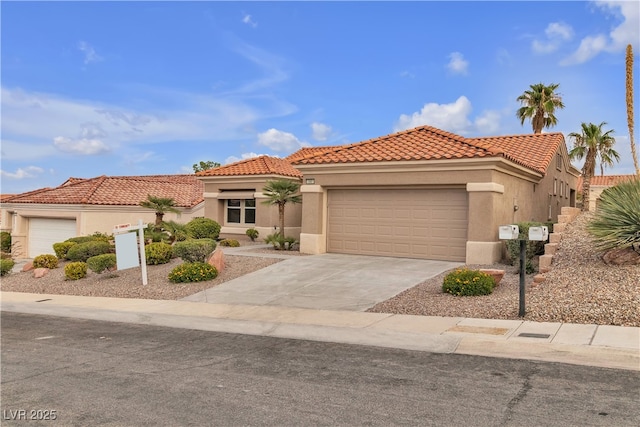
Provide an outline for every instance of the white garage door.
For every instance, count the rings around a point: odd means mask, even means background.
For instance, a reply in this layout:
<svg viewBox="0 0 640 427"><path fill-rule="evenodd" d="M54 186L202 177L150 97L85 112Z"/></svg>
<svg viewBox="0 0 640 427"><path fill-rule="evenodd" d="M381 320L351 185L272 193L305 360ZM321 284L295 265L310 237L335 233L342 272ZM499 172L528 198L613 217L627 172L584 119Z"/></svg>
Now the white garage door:
<svg viewBox="0 0 640 427"><path fill-rule="evenodd" d="M62 242L69 238L76 236L76 220L58 219L34 218L30 218L29 223L29 236L28 240L29 248L28 252L30 258L43 254L55 254L52 244Z"/></svg>
<svg viewBox="0 0 640 427"><path fill-rule="evenodd" d="M328 190L328 252L416 258L455 261L465 261L466 250L468 205L467 192L463 189L401 189L397 190Z"/></svg>

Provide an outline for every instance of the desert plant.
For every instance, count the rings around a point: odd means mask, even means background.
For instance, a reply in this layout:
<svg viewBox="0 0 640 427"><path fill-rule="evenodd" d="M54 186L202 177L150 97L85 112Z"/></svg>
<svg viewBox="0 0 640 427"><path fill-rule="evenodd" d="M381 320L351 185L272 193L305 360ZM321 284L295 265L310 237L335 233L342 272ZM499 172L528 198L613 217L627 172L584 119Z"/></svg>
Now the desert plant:
<svg viewBox="0 0 640 427"><path fill-rule="evenodd" d="M173 245L173 255L180 258L186 262L205 262L207 257L216 249L216 242L212 239L189 239L182 242L178 242Z"/></svg>
<svg viewBox="0 0 640 427"><path fill-rule="evenodd" d="M522 104L522 107L517 110L516 115L523 125L526 119L530 119L534 133L538 134L542 133L543 128L549 128L557 125L557 119L554 113L558 109L564 108L561 95L556 92L560 84L551 84L547 86L542 83L530 85L530 90L526 90L523 94L519 96L516 100Z"/></svg>
<svg viewBox="0 0 640 427"><path fill-rule="evenodd" d="M454 271L446 275L442 287L443 292L449 293L456 296L465 296L488 295L492 293L495 285L495 281L491 275L477 270L473 270L462 268Z"/></svg>
<svg viewBox="0 0 640 427"><path fill-rule="evenodd" d="M202 239L207 238L216 240L218 239L221 227L219 223L209 218L200 217L190 220L186 225L186 229L188 236L194 239Z"/></svg>
<svg viewBox="0 0 640 427"><path fill-rule="evenodd" d="M71 247L68 251L66 257L68 259L75 262L79 261L86 262L88 258L98 255L109 253L111 252L111 246L109 243L102 241L89 241L84 243L80 243Z"/></svg>
<svg viewBox="0 0 640 427"><path fill-rule="evenodd" d="M84 262L78 261L76 262L71 262L65 265L64 272L65 270L65 275L66 279L71 280L77 280L86 277L87 271L87 264Z"/></svg>
<svg viewBox="0 0 640 427"><path fill-rule="evenodd" d="M600 203L596 211L594 219L588 224L588 231L594 236L597 247L602 250L631 247L640 251L640 178L618 184L603 191L600 197Z"/></svg>
<svg viewBox="0 0 640 427"><path fill-rule="evenodd" d="M66 241L64 242L54 243L53 246L54 251L56 255L59 259L66 259L67 254L69 249L78 243L71 241Z"/></svg>
<svg viewBox="0 0 640 427"><path fill-rule="evenodd" d="M145 246L145 255L146 263L150 265L157 265L164 264L168 263L171 259L172 255L172 246L166 243L162 242L155 242L149 244Z"/></svg>
<svg viewBox="0 0 640 427"><path fill-rule="evenodd" d="M259 235L258 229L257 231L255 228L249 228L251 229L247 229L245 233L251 240L251 241L255 241L256 237L257 239Z"/></svg>
<svg viewBox="0 0 640 427"><path fill-rule="evenodd" d="M91 257L87 259L86 263L89 269L96 273L101 273L106 270L115 270L117 266L116 254L104 254Z"/></svg>
<svg viewBox="0 0 640 427"><path fill-rule="evenodd" d="M4 252L11 252L11 241L12 243L11 235L9 232L3 231L1 232L0 233L0 250Z"/></svg>
<svg viewBox="0 0 640 427"><path fill-rule="evenodd" d="M281 180L268 181L263 189L263 194L268 198L261 203L268 205L276 205L278 208L280 228L279 231L280 236L285 237L285 206L289 203L294 204L302 202L302 197L298 194L300 187L300 183L298 182L286 179L279 179Z"/></svg>
<svg viewBox="0 0 640 427"><path fill-rule="evenodd" d="M53 269L58 267L59 260L57 256L49 254L43 254L35 257L33 261L33 268L44 268Z"/></svg>
<svg viewBox="0 0 640 427"><path fill-rule="evenodd" d="M4 276L10 272L13 268L15 264L15 262L10 258L3 258L1 259L0 260L0 276Z"/></svg>
<svg viewBox="0 0 640 427"><path fill-rule="evenodd" d="M217 277L218 273L215 267L203 262L187 262L177 266L170 272L168 277L171 282L176 283L185 283L206 281L211 280Z"/></svg>
<svg viewBox="0 0 640 427"><path fill-rule="evenodd" d="M145 241L158 242L169 241L169 234L164 231L161 227L157 227L153 224L149 224L144 230L144 235Z"/></svg>
<svg viewBox="0 0 640 427"><path fill-rule="evenodd" d="M148 195L146 200L141 201L139 204L143 207L154 210L156 217L155 222L155 226L159 228L162 224L165 213L170 212L177 213L181 212L177 209L175 200L171 198L165 198Z"/></svg>
<svg viewBox="0 0 640 427"><path fill-rule="evenodd" d="M188 236L186 224L179 223L175 221L165 221L162 225L163 230L170 235L168 239L170 243L187 240Z"/></svg>
<svg viewBox="0 0 640 427"><path fill-rule="evenodd" d="M282 237L278 232L273 234L269 235L264 239L265 243L272 245L274 249L279 250L293 250L295 246L298 242L295 238L290 236L288 237Z"/></svg>
<svg viewBox="0 0 640 427"><path fill-rule="evenodd" d="M221 246L230 247L239 247L240 245L241 244L237 241L239 240L231 239L225 239L219 242L220 247Z"/></svg>

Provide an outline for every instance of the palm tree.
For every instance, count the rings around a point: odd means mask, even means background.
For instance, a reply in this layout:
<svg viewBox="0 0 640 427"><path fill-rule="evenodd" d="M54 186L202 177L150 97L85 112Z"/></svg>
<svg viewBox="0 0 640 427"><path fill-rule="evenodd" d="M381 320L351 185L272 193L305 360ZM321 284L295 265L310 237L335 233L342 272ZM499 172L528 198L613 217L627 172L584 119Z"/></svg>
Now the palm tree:
<svg viewBox="0 0 640 427"><path fill-rule="evenodd" d="M554 114L555 110L564 108L561 96L555 92L560 84L553 84L546 86L542 83L530 85L531 90L527 90L521 95L517 99L523 106L517 110L516 115L520 120L523 126L525 119L530 119L532 123L532 127L535 134L541 133L543 128L549 128L557 125L557 119Z"/></svg>
<svg viewBox="0 0 640 427"><path fill-rule="evenodd" d="M268 205L277 205L278 207L280 227L279 233L282 238L286 237L284 233L285 221L285 205L288 203L301 203L301 196L297 194L300 187L300 183L286 179L279 179L281 180L268 181L263 189L263 194L268 198L261 203Z"/></svg>
<svg viewBox="0 0 640 427"><path fill-rule="evenodd" d="M582 170L583 185L582 192L582 210L586 212L589 208L589 199L590 181L595 173L596 160L601 150L607 152L607 147L611 150L615 140L611 134L615 131L611 130L604 132L602 128L607 124L603 122L599 125L583 123L581 124L582 132L580 133L573 132L568 135L574 140L574 147L569 153L570 157L579 159L586 158Z"/></svg>
<svg viewBox="0 0 640 427"><path fill-rule="evenodd" d="M147 199L140 202L140 206L154 210L156 216L155 223L155 227L160 228L163 222L163 218L164 214L168 212L179 213L180 211L175 207L176 205L174 199L170 198L164 198L148 195Z"/></svg>
<svg viewBox="0 0 640 427"><path fill-rule="evenodd" d="M640 176L640 167L636 150L636 146L634 136L634 121L633 88L633 58L632 45L628 44L626 51L626 95L627 117L632 157L634 164L636 175Z"/></svg>
<svg viewBox="0 0 640 427"><path fill-rule="evenodd" d="M612 167L614 164L614 162L620 162L620 156L618 152L614 150L612 146L616 139L611 138L608 142L602 144L598 149L597 153L597 157L599 160L601 176L604 176L604 167Z"/></svg>

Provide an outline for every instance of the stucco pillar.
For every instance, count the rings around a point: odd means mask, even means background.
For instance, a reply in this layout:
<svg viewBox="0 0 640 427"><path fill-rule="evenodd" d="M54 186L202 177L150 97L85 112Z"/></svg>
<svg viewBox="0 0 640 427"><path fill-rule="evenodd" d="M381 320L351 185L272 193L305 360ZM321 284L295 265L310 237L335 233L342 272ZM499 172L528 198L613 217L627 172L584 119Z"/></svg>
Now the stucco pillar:
<svg viewBox="0 0 640 427"><path fill-rule="evenodd" d="M300 252L310 254L326 253L326 221L327 203L326 190L319 185L302 185L300 189L302 196L302 226L300 236Z"/></svg>
<svg viewBox="0 0 640 427"><path fill-rule="evenodd" d="M502 251L503 243L498 240L498 217L496 209L500 208L505 186L494 182L484 182L482 183L468 183L467 188L469 205L468 220L468 235L466 247L466 264L491 264L498 261L502 258Z"/></svg>

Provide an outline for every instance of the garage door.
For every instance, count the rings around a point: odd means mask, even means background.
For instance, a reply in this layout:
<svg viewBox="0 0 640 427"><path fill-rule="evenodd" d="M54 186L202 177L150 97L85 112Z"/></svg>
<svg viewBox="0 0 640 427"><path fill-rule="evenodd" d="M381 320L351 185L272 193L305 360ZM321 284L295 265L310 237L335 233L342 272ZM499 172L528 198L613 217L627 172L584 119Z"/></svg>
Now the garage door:
<svg viewBox="0 0 640 427"><path fill-rule="evenodd" d="M34 218L30 218L29 223L29 236L28 241L29 249L28 251L30 259L41 254L55 254L52 245L55 243L61 242L71 237L76 237L76 220L58 219Z"/></svg>
<svg viewBox="0 0 640 427"><path fill-rule="evenodd" d="M468 211L467 192L463 189L401 189L397 190L328 190L328 251L338 253L373 255L455 261L465 261L467 233L467 217Z"/></svg>

